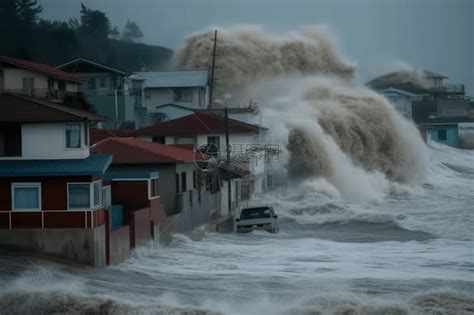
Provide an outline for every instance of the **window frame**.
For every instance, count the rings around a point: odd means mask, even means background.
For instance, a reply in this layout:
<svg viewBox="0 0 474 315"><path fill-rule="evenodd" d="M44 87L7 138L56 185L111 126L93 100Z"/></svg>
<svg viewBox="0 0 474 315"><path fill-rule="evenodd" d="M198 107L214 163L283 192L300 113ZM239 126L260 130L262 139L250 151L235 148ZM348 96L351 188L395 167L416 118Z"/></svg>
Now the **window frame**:
<svg viewBox="0 0 474 315"><path fill-rule="evenodd" d="M90 202L91 209L96 209L100 207L103 207L102 193L102 189L103 185L102 184L102 180L99 180L91 182L91 204ZM97 203L93 202L95 201L95 188L97 184L99 185L98 188L98 199L99 199Z"/></svg>
<svg viewBox="0 0 474 315"><path fill-rule="evenodd" d="M82 132L83 134L82 127L83 129L82 123L66 123L64 129L64 141L65 139L64 145L65 149L69 150L73 150L80 149L83 147L83 143L82 139L83 137ZM67 136L68 126L76 126L78 125L79 127L79 133L78 131L79 137L79 146L77 147L69 147L67 146L68 144Z"/></svg>
<svg viewBox="0 0 474 315"><path fill-rule="evenodd" d="M159 181L159 177L157 176L155 177L151 177L153 178L148 179L148 199L150 200L155 199L160 197L158 189ZM156 195L152 195L152 181L156 181Z"/></svg>
<svg viewBox="0 0 474 315"><path fill-rule="evenodd" d="M103 76L99 77L98 76L98 80L99 82L98 87L102 89L106 88L106 77L101 77Z"/></svg>
<svg viewBox="0 0 474 315"><path fill-rule="evenodd" d="M193 89L191 88L175 88L174 90L173 88L174 100L177 102L192 102L193 100Z"/></svg>
<svg viewBox="0 0 474 315"><path fill-rule="evenodd" d="M102 204L103 208L107 209L111 209L112 205L111 190L111 186L109 185L107 186L102 186ZM108 201L110 201L110 205L109 203Z"/></svg>
<svg viewBox="0 0 474 315"><path fill-rule="evenodd" d="M74 211L78 211L95 210L101 208L103 208L102 188L104 187L102 184L102 180L96 180L98 181L86 182L68 182L67 185L67 210ZM88 185L89 187L89 206L88 208L80 207L75 207L71 208L70 203L70 186L72 185ZM94 203L94 188L96 184L97 184L100 183L98 197L99 195L99 203L97 204Z"/></svg>
<svg viewBox="0 0 474 315"><path fill-rule="evenodd" d="M11 211L18 212L35 212L42 211L42 195L41 182L13 182L15 183L11 183ZM34 187L38 189L38 208L21 209L17 209L15 203L15 188L17 187Z"/></svg>

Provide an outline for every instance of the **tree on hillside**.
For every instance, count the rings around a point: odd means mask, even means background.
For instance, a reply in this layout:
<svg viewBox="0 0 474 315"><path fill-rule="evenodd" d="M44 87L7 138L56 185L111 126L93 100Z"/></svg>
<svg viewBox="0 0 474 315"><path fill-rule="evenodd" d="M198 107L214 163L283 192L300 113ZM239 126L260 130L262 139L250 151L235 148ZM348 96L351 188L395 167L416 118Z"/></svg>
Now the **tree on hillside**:
<svg viewBox="0 0 474 315"><path fill-rule="evenodd" d="M79 30L80 35L86 38L92 38L98 40L106 41L111 31L110 21L109 20L105 13L97 10L92 10L88 8L83 4L81 4L81 12Z"/></svg>
<svg viewBox="0 0 474 315"><path fill-rule="evenodd" d="M122 39L126 41L131 42L139 41L143 36L143 34L141 30L138 25L134 22L127 20L124 29L122 33Z"/></svg>
<svg viewBox="0 0 474 315"><path fill-rule="evenodd" d="M117 39L117 41L120 37L120 32L119 32L117 27L115 26L111 29L110 33L110 37L113 39Z"/></svg>
<svg viewBox="0 0 474 315"><path fill-rule="evenodd" d="M38 4L37 0L17 0L15 1L16 7L16 12L17 16L21 23L31 24L35 24L38 20L39 18L38 16L43 10L42 6Z"/></svg>

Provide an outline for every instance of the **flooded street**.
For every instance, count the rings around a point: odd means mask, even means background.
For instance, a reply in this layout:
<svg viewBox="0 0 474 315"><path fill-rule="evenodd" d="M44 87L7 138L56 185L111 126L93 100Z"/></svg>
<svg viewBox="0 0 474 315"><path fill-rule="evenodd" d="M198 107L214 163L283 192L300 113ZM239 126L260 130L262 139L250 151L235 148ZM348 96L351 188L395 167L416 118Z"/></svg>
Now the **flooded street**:
<svg viewBox="0 0 474 315"><path fill-rule="evenodd" d="M131 259L120 265L97 271L81 267L72 267L21 257L14 259L2 253L0 266L2 291L0 306L7 312L32 313L67 310L120 313L178 313L182 310L229 314L321 314L354 311L360 314L470 314L474 312L474 252L472 226L474 214L474 176L471 172L474 161L473 153L437 146L430 149L431 163L429 181L420 187L399 188L379 203L352 203L327 197L309 189L287 190L268 195L266 202L273 205L280 218L280 233L275 235L264 232L254 232L247 234L221 234L207 233L201 242L194 242L182 235L175 235L172 246L138 250Z"/></svg>

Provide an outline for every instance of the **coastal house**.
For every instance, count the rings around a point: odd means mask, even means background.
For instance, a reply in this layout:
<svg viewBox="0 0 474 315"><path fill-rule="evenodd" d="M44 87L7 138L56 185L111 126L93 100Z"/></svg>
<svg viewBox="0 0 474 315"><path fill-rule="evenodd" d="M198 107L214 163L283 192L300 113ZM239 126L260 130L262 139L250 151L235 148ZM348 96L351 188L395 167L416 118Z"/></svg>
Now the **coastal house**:
<svg viewBox="0 0 474 315"><path fill-rule="evenodd" d="M147 110L151 124L158 122L163 121L161 114L160 116L159 106L169 104L175 104L186 108L195 109L203 109L208 107L209 103L209 76L207 70L181 70L177 71L141 72L134 73L129 78L134 85L141 87L143 98L143 102Z"/></svg>
<svg viewBox="0 0 474 315"><path fill-rule="evenodd" d="M183 117L191 114L195 112L201 112L219 115L224 117L224 108L213 108L197 109L175 104L165 104L154 107L156 111L154 114L154 122L158 123ZM258 123L261 117L259 114L260 113L257 106L251 106L247 107L234 107L228 108L228 117L232 119L252 124L253 123Z"/></svg>
<svg viewBox="0 0 474 315"><path fill-rule="evenodd" d="M470 125L474 120L474 102L472 98L465 96L464 84L445 84L446 76L426 70L421 71L400 71L387 74L369 81L367 85L378 92L386 96L398 111L406 117L412 119L419 129L424 139L428 142L434 141L455 147L467 148L474 147L474 137L465 130L470 130Z"/></svg>
<svg viewBox="0 0 474 315"><path fill-rule="evenodd" d="M0 56L0 92L6 92L34 97L43 99L47 99L54 102L63 102L66 97L78 97L79 86L87 81L79 77L55 68L45 64L3 56Z"/></svg>
<svg viewBox="0 0 474 315"><path fill-rule="evenodd" d="M112 191L118 189L115 185L117 180L124 182L130 181L128 189L121 189L122 193L118 194L116 199L113 195L113 204L134 204L129 207L133 209L142 207L142 204L136 204L136 198L132 195L148 194L151 198L155 195L160 196L160 201L166 212L167 219L161 222L170 222L169 226L161 226L161 230L169 229L174 232L187 232L198 226L208 223L210 217L218 211L221 199L218 172L203 173L197 163L205 163L205 156L197 155L191 150L169 145L160 144L130 137L124 138L108 138L94 145L93 152L113 155L113 160L108 173L112 175ZM159 175L160 184L153 182L154 178L150 178L149 187L136 181L138 175L152 173ZM134 177L127 177L127 174L134 174Z"/></svg>
<svg viewBox="0 0 474 315"><path fill-rule="evenodd" d="M104 117L43 100L9 93L0 93L0 247L23 250L64 257L78 262L102 267L106 262L106 225L107 221L106 204L110 191L102 179L112 159L111 155L89 155L89 125L103 121Z"/></svg>
<svg viewBox="0 0 474 315"><path fill-rule="evenodd" d="M132 133L136 137L153 142L176 145L188 145L213 156L219 166L225 166L226 153L225 120L223 116L197 111L192 114L137 130ZM242 199L250 199L263 193L266 185L265 170L265 154L260 150L266 128L232 119L228 119L228 123L230 152L232 165L228 166L235 174L239 174L243 178L231 189L238 192ZM227 191L225 186L222 191ZM225 181L224 185L229 184Z"/></svg>
<svg viewBox="0 0 474 315"><path fill-rule="evenodd" d="M79 86L79 90L83 93L87 101L94 109L96 113L108 117L108 120L102 123L103 127L108 128L132 128L136 125L141 126L137 121L143 110L141 103L142 99L140 90L136 90L129 86L126 71L85 58L78 58L57 66L57 69L70 73L84 80L84 83Z"/></svg>

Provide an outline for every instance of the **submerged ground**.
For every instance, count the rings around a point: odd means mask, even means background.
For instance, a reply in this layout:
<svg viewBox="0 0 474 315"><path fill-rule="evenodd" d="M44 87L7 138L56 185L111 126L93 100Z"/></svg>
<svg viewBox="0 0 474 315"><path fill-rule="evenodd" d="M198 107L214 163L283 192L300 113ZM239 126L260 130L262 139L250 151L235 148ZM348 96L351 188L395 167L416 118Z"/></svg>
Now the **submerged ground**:
<svg viewBox="0 0 474 315"><path fill-rule="evenodd" d="M264 314L474 314L474 181L474 153L435 145L430 150L430 175L426 183L418 187L400 187L387 196L383 202L366 204L331 199L314 191L310 182L298 189L281 191L270 195L263 201L273 205L280 216L280 233L275 236L267 233L233 234L206 234L202 242L195 242L176 234L171 247L136 251L131 259L122 265L101 270L70 266L0 252L0 314L66 312L155 313L172 314L184 310L191 313Z"/></svg>

